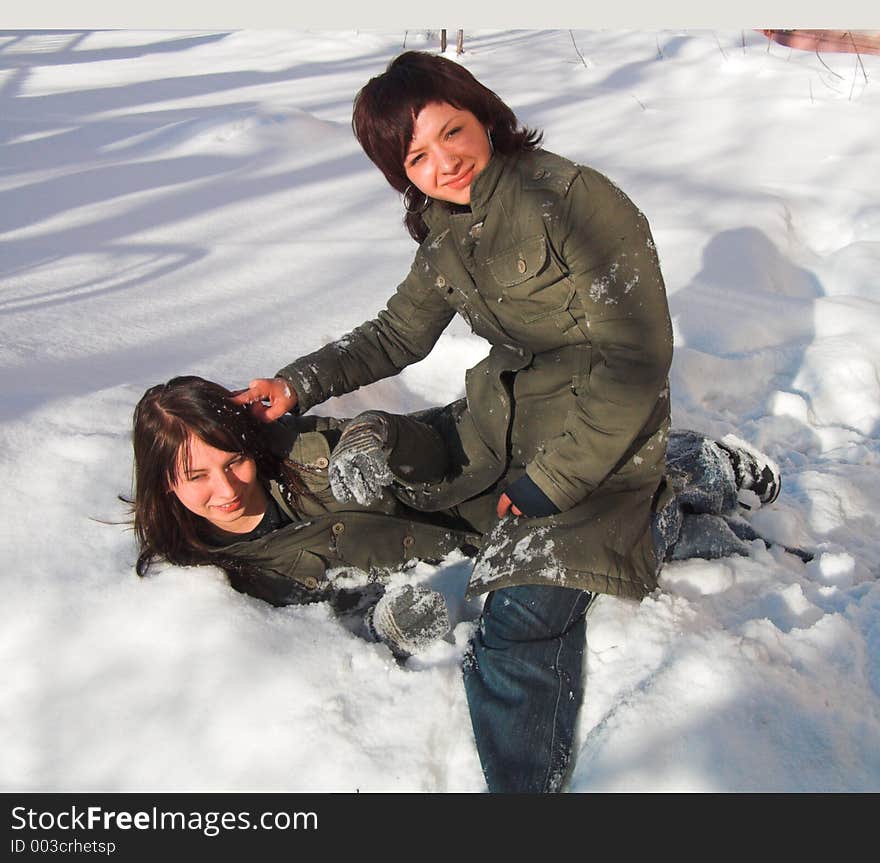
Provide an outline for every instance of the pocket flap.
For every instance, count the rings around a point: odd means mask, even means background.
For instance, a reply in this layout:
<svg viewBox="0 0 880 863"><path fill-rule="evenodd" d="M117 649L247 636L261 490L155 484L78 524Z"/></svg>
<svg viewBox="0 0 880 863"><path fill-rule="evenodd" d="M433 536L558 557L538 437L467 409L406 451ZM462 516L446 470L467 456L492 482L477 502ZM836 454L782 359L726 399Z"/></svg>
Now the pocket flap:
<svg viewBox="0 0 880 863"><path fill-rule="evenodd" d="M322 432L307 432L299 435L290 453L291 459L304 467L298 471L300 477L311 492L315 493L320 499L329 494L329 468L331 452L328 440ZM311 507L303 500L304 509L311 513ZM331 495L329 500L334 500Z"/></svg>
<svg viewBox="0 0 880 863"><path fill-rule="evenodd" d="M505 287L515 286L537 275L545 266L548 255L545 236L541 235L523 241L516 246L489 259L488 264L493 277L499 284Z"/></svg>

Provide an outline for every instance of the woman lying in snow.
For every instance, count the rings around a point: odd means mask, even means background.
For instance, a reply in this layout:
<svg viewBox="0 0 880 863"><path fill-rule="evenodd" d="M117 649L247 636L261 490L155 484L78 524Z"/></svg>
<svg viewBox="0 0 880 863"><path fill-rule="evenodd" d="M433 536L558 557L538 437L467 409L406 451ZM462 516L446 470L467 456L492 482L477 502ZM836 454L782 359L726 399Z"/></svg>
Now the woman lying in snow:
<svg viewBox="0 0 880 863"><path fill-rule="evenodd" d="M224 570L234 588L278 606L327 600L344 615L363 638L383 640L399 658L410 654L449 631L446 603L439 593L410 585L386 594L380 583L353 590L340 587L328 571L349 566L375 575L401 568L411 559L438 560L458 547L470 551L479 536L451 518L414 512L388 493L366 507L356 503L339 504L331 494L328 481L331 453L340 440L342 421L323 417L289 418L268 425L256 420L248 410L232 403L228 389L198 377L186 376L149 388L135 408L133 440L135 468L134 526L140 552L135 570L142 576L158 558L179 565L215 565ZM399 453L407 459L422 448L429 453L428 470L443 472L442 449L418 437L434 433L415 423Z"/></svg>
<svg viewBox="0 0 880 863"><path fill-rule="evenodd" d="M378 581L356 589L341 586L335 568L353 567L376 576L401 568L413 558L436 561L458 547L471 554L482 544L482 529L467 518L494 495L492 488L467 505L429 513L413 510L406 502L418 491L421 504L455 467L455 454L448 454L438 429L451 422L461 403L406 416L370 411L349 422L323 417L287 417L267 425L230 400L231 393L220 385L190 375L148 389L134 413L135 529L140 549L136 570L143 576L157 557L178 565L216 565L223 569L236 589L279 606L328 600L365 638L383 641L402 659L448 633L449 621L443 596L420 586L408 585L386 593ZM780 480L769 464L744 448L714 442L694 432L671 433L667 472L678 494L656 519L655 532L659 556L673 559L748 554L748 540L756 538L748 523L732 516L744 488L754 501L775 499Z"/></svg>

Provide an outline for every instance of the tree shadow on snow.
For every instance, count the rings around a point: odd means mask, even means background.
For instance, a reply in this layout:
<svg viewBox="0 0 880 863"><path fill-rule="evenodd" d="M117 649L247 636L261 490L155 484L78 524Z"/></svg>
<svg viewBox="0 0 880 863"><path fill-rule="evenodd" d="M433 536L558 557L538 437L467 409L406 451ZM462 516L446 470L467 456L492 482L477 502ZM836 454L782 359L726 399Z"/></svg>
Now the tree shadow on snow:
<svg viewBox="0 0 880 863"><path fill-rule="evenodd" d="M320 78L348 71L365 79L390 57L375 51L331 61L294 63L279 72L238 71L191 75L63 93L23 97L32 67L116 60L199 47L223 40L227 34L166 39L138 46L82 51L86 31L69 31L57 50L15 54L26 34L20 33L0 47L0 58L11 71L0 91L0 140L3 144L2 174L24 174L28 182L0 193L0 231L28 231L24 236L0 242L0 276L8 283L0 298L0 315L13 333L17 321L51 307L89 303L119 292L132 292L137 305L151 302L146 290L168 291L169 275L184 279L184 272L206 258L211 246L188 242L141 242L136 235L289 191L303 191L330 180L344 183L362 174L372 177L374 170L353 142L347 125L339 134L351 148L342 147L308 165L287 170L265 170L316 128L321 134L331 125L303 112L268 116L258 100L145 111L154 103L191 97L214 96L246 87L314 79L315 83L296 104L327 100L327 88L320 86ZM81 394L135 377L148 351L164 354L171 363L192 365L223 350L217 339L205 355L206 341L196 335L185 344L178 338L127 345L90 357L31 356L25 383L17 366L0 370L10 387L4 400L4 417L14 416L60 394ZM54 288L29 278L39 270L62 272L76 257L117 256L120 264L108 274L77 276ZM240 127L257 128L259 150L197 154L197 137L234 136ZM351 195L338 208L342 215L363 204ZM53 222L78 209L85 215L55 226ZM189 153L162 155L169 147L189 146ZM283 122L291 119L294 143L285 138ZM248 327L249 316L237 310L239 327ZM311 209L304 206L299 221L307 225ZM102 204L113 202L115 212L103 213ZM35 233L33 227L47 222L50 229ZM12 278L23 290L9 290Z"/></svg>
<svg viewBox="0 0 880 863"><path fill-rule="evenodd" d="M9 51L31 35L46 36L46 31L0 31L0 38L13 37L10 41L0 46L0 70L36 66L73 65L87 63L141 58L150 55L180 52L222 41L229 36L229 32L213 33L195 36L181 35L139 45L98 48L85 48L81 47L91 34L102 31L86 30L50 31L51 35L59 39L69 35L69 40L52 52L40 51Z"/></svg>

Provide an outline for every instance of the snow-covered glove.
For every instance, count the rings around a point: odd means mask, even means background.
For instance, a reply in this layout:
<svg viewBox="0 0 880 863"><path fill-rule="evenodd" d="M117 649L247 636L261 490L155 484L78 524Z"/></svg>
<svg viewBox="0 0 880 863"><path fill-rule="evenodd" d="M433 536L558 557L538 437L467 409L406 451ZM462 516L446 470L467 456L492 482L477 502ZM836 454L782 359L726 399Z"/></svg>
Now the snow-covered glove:
<svg viewBox="0 0 880 863"><path fill-rule="evenodd" d="M407 584L399 588L387 591L367 616L366 624L376 638L386 644L398 658L404 659L423 650L450 630L450 624L446 602L441 594L424 587Z"/></svg>
<svg viewBox="0 0 880 863"><path fill-rule="evenodd" d="M329 480L333 495L340 502L345 503L354 500L361 505L369 505L381 498L383 487L390 485L394 479L388 465L389 450L388 445L389 430L387 420L378 412L368 411L351 420L345 427L338 443L331 454L329 469Z"/></svg>

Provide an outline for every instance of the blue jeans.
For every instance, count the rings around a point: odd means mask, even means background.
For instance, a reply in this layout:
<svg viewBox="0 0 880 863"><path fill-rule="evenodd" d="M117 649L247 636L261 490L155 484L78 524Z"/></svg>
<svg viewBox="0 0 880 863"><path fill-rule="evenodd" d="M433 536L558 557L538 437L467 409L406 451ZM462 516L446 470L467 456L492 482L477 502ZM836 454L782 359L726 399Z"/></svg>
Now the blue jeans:
<svg viewBox="0 0 880 863"><path fill-rule="evenodd" d="M527 585L497 590L488 595L480 623L463 666L465 687L479 756L490 792L525 792L542 793L559 791L567 773L577 715L583 696L583 659L585 647L585 613L593 597L589 592L561 587Z"/></svg>
<svg viewBox="0 0 880 863"><path fill-rule="evenodd" d="M560 587L529 585L495 591L488 596L479 627L464 661L464 680L477 748L490 792L551 792L560 790L567 772L577 715L582 699L582 680L586 625L584 616L593 596L588 592ZM759 537L748 523L736 517L738 479L731 462L720 445L696 431L678 430L670 432L665 472L676 496L653 516L652 529L658 563L695 557L712 558L749 553L749 542ZM806 560L802 550L789 549Z"/></svg>

